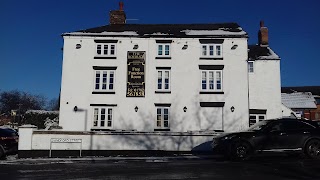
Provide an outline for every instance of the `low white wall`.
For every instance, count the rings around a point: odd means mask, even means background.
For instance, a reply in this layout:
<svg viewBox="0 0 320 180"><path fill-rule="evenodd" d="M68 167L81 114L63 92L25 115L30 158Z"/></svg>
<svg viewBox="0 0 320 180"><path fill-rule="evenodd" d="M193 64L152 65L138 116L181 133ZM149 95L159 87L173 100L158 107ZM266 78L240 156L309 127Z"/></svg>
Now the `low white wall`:
<svg viewBox="0 0 320 180"><path fill-rule="evenodd" d="M64 131L44 131L34 130L31 137L29 132L25 131L21 131L20 137L24 137L24 143L20 143L19 150L50 150L50 148L53 150L79 150L80 148L83 150L149 150L176 151L211 151L210 142L216 133L212 132L186 132L182 133L164 132L86 132ZM52 142L52 138L66 139L64 140L77 139L81 139L81 143L59 142ZM28 141L27 138L31 138Z"/></svg>

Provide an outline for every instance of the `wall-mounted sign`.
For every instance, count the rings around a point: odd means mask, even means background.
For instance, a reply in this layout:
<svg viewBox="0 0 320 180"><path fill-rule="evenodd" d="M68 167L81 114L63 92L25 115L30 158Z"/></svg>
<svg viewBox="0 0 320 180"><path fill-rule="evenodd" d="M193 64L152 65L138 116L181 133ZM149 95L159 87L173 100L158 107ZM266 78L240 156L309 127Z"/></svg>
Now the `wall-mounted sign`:
<svg viewBox="0 0 320 180"><path fill-rule="evenodd" d="M51 141L53 143L81 143L82 141L82 139L74 139L60 138L52 138Z"/></svg>
<svg viewBox="0 0 320 180"><path fill-rule="evenodd" d="M127 88L126 97L145 97L145 51L129 51L127 55Z"/></svg>

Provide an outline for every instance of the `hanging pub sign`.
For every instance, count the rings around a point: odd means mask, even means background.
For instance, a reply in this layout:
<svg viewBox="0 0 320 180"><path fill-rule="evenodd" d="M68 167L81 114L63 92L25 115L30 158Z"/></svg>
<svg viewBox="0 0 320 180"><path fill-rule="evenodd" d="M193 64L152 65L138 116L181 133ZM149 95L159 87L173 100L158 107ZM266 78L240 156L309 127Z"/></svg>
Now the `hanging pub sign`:
<svg viewBox="0 0 320 180"><path fill-rule="evenodd" d="M127 88L126 97L145 97L145 51L129 51L127 55Z"/></svg>

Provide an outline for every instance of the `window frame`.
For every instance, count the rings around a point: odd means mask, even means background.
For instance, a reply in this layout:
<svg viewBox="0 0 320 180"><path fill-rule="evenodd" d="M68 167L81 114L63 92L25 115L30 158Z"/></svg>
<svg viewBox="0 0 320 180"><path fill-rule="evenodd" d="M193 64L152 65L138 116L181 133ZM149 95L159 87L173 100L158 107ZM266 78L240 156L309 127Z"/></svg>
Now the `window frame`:
<svg viewBox="0 0 320 180"><path fill-rule="evenodd" d="M200 80L201 78L200 85L200 92L223 92L223 70L200 70ZM207 74L206 75L206 79L205 77L206 83L206 87L204 90L203 85L203 73ZM210 85L212 85L210 82L211 77L209 75L212 71L213 76L213 88L210 88ZM217 78L218 80L217 73L220 73L220 89L217 89L218 83L219 85Z"/></svg>
<svg viewBox="0 0 320 180"><path fill-rule="evenodd" d="M171 57L171 43L157 43L157 57ZM166 46L170 47L169 48L168 53L170 53L166 55ZM159 46L160 48L161 46L161 53L163 54L159 54L160 50Z"/></svg>
<svg viewBox="0 0 320 180"><path fill-rule="evenodd" d="M96 106L92 108L93 112L92 113L93 117L92 124L92 129L113 129L114 117L114 108L112 107L100 107ZM102 118L103 120L102 115L104 115L104 126L101 126ZM104 114L102 114L102 109L104 109ZM96 114L96 109L98 110L98 114ZM111 110L111 114L109 114L109 110ZM95 127L95 123L97 120L97 124ZM109 123L110 121L111 125L109 127ZM96 116L98 117L96 120ZM110 120L109 118L110 116Z"/></svg>
<svg viewBox="0 0 320 180"><path fill-rule="evenodd" d="M155 129L170 130L170 107L164 107L156 106L156 112L155 125ZM165 120L165 115L167 115L168 119L167 120ZM165 121L166 121L167 121L167 127L165 127ZM165 110L169 111L167 112L169 113L165 114ZM158 115L160 115L160 120L158 119ZM160 121L160 126L158 126L158 122ZM160 110L160 114L158 114L158 110Z"/></svg>
<svg viewBox="0 0 320 180"><path fill-rule="evenodd" d="M255 70L254 65L255 64L254 61L248 61L248 73L254 73L254 68ZM252 66L249 65L252 64Z"/></svg>
<svg viewBox="0 0 320 180"><path fill-rule="evenodd" d="M117 48L116 43L95 43L96 47L95 45L95 57L116 57L117 52ZM101 52L99 55L98 51L98 46L102 47L101 48L100 50ZM112 49L111 50L112 45L114 47L113 51L115 52L112 54L111 55ZM105 50L106 48L104 47L107 47L107 54L105 54Z"/></svg>
<svg viewBox="0 0 320 180"><path fill-rule="evenodd" d="M171 91L171 69L157 69L157 79L156 90L159 91ZM168 89L165 89L165 84L166 84L165 80L166 80L165 76L166 74L164 73L168 72L169 75L168 80L169 80L168 85ZM161 87L159 90L159 72L161 72Z"/></svg>
<svg viewBox="0 0 320 180"><path fill-rule="evenodd" d="M214 43L210 43L206 44L201 44L201 48L200 57L207 58L222 58L223 56L223 46L222 44ZM218 47L220 47L220 51L219 49L220 54L218 56L217 51L218 53L217 48ZM211 56L211 51L212 51L212 55ZM211 49L212 46L212 50Z"/></svg>
<svg viewBox="0 0 320 180"><path fill-rule="evenodd" d="M266 114L252 114L254 113L250 114L249 115L249 127L263 120L266 120L267 118ZM255 116L255 123L250 122L252 120L251 117L251 116ZM264 119L260 119L260 117L262 117L263 115Z"/></svg>
<svg viewBox="0 0 320 180"><path fill-rule="evenodd" d="M115 92L115 84L116 74L116 70L112 70L98 69L94 69L93 91L94 92ZM113 76L112 89L110 89L110 85L111 77L110 75L112 72ZM105 83L104 81L104 76L103 78L104 72L107 72L106 81ZM97 83L97 74L99 71L100 76L99 77L99 83ZM103 89L103 85L105 84L106 85L106 89ZM99 85L99 88L97 90L97 84Z"/></svg>

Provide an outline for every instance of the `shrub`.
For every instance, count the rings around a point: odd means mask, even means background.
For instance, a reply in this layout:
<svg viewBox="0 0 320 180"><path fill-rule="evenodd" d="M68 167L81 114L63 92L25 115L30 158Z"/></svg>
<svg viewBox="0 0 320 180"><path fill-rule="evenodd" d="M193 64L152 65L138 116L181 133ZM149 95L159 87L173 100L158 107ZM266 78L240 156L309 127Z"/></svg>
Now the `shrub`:
<svg viewBox="0 0 320 180"><path fill-rule="evenodd" d="M23 124L30 124L34 125L38 127L38 129L45 129L45 125L44 124L47 119L52 119L52 120L58 117L59 115L59 111L53 111L35 110L28 110L25 114L23 120Z"/></svg>

